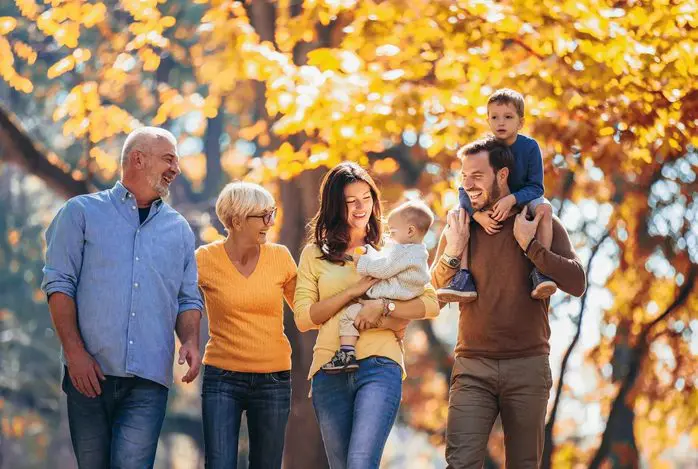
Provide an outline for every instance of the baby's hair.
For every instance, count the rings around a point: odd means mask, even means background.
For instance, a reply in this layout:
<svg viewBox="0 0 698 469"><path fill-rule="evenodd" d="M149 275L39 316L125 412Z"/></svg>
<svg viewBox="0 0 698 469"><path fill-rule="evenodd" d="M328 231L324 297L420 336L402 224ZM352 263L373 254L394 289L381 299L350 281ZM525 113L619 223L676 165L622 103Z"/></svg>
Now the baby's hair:
<svg viewBox="0 0 698 469"><path fill-rule="evenodd" d="M494 104L512 104L516 110L519 117L524 118L524 99L521 93L511 89L503 88L495 91L488 99L487 105Z"/></svg>
<svg viewBox="0 0 698 469"><path fill-rule="evenodd" d="M400 205L391 211L390 216L395 215L403 217L410 224L414 225L421 235L425 235L428 231L434 221L434 215L431 209L422 200L410 200Z"/></svg>

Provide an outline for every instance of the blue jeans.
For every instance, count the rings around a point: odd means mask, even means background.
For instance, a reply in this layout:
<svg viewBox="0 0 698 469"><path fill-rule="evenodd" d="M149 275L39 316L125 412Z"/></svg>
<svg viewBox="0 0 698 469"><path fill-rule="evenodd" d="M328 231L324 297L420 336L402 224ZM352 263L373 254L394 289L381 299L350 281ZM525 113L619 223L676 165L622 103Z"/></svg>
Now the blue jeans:
<svg viewBox="0 0 698 469"><path fill-rule="evenodd" d="M286 425L290 411L291 391L290 370L270 373L250 373L227 371L206 364L204 372L202 396L202 407L205 449L205 468L210 469L233 469L237 468L238 452L238 441L242 412L246 410L249 438L249 469L281 469Z"/></svg>
<svg viewBox="0 0 698 469"><path fill-rule="evenodd" d="M312 379L312 399L329 463L331 469L378 469L385 444L397 415L402 391L402 371L400 365L385 357L373 356L359 361L359 370L353 373L328 374L321 370Z"/></svg>
<svg viewBox="0 0 698 469"><path fill-rule="evenodd" d="M67 396L68 417L72 444L79 468L90 469L114 469L153 468L158 441L167 406L168 389L160 384L138 377L122 377L106 376L106 381L100 382L102 392L100 396L90 398L82 394L73 386L66 368L62 386Z"/></svg>

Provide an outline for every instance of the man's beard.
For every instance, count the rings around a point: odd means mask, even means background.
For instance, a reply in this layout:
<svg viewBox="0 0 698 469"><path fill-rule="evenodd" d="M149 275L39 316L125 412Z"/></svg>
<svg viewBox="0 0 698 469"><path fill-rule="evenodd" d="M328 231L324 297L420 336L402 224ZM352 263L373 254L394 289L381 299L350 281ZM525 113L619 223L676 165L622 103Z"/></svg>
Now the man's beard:
<svg viewBox="0 0 698 469"><path fill-rule="evenodd" d="M162 198L166 198L169 194L169 188L167 184L162 181L162 175L152 174L148 176L148 180L153 190Z"/></svg>
<svg viewBox="0 0 698 469"><path fill-rule="evenodd" d="M495 179L492 184L491 188L488 192L489 196L486 205L486 209L491 209L494 204L501 198L501 191L497 184Z"/></svg>

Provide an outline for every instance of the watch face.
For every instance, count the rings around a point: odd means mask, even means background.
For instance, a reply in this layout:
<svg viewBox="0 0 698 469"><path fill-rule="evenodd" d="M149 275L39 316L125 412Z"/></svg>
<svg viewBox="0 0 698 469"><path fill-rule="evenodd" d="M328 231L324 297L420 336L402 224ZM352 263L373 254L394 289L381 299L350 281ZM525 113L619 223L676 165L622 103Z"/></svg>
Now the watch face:
<svg viewBox="0 0 698 469"><path fill-rule="evenodd" d="M455 268L456 267L458 267L459 263L458 259L453 259L449 260L449 265Z"/></svg>
<svg viewBox="0 0 698 469"><path fill-rule="evenodd" d="M391 302L390 303L389 301L388 306L389 311L394 311L396 306L395 307L395 303Z"/></svg>

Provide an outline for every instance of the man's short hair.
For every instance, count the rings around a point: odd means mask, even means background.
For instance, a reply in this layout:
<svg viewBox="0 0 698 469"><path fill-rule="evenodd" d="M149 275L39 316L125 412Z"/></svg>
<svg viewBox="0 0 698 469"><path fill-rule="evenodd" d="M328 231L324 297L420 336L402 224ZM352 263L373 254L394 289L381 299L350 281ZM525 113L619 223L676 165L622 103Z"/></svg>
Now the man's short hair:
<svg viewBox="0 0 698 469"><path fill-rule="evenodd" d="M395 215L403 217L408 224L414 225L418 232L422 235L426 234L434 221L434 214L427 204L420 200L410 200L400 205L391 211L390 216Z"/></svg>
<svg viewBox="0 0 698 469"><path fill-rule="evenodd" d="M515 108L519 117L523 119L525 103L522 94L514 90L507 88L503 88L495 91L488 99L487 106L491 104L512 104Z"/></svg>
<svg viewBox="0 0 698 469"><path fill-rule="evenodd" d="M467 144L459 149L457 155L459 159L463 160L469 156L485 151L488 153L489 164L493 169L495 174L503 168L508 168L510 176L514 170L515 163L513 154L511 150L507 145L491 135Z"/></svg>
<svg viewBox="0 0 698 469"><path fill-rule="evenodd" d="M128 159L131 152L137 150L146 153L150 150L150 146L155 140L164 139L169 141L176 146L177 142L173 134L165 129L157 127L145 126L132 131L126 138L121 153L120 161L122 168L128 163Z"/></svg>

